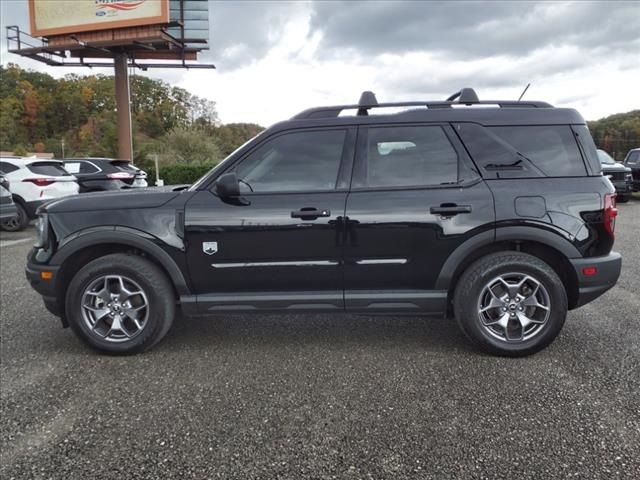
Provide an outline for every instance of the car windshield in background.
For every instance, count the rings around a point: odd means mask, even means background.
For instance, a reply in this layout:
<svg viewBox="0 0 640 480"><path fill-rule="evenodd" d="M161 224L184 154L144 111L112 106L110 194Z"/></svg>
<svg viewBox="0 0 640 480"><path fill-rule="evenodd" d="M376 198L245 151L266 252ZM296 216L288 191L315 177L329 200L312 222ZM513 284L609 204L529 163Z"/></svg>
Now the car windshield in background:
<svg viewBox="0 0 640 480"><path fill-rule="evenodd" d="M59 176L68 176L70 175L63 167L60 163L56 162L37 162L27 165L28 168L32 173L54 177Z"/></svg>
<svg viewBox="0 0 640 480"><path fill-rule="evenodd" d="M616 163L614 159L606 152L602 150L598 149L597 151L598 157L601 163L604 164L614 164Z"/></svg>
<svg viewBox="0 0 640 480"><path fill-rule="evenodd" d="M633 165L640 164L640 151L634 151L629 154L626 164Z"/></svg>

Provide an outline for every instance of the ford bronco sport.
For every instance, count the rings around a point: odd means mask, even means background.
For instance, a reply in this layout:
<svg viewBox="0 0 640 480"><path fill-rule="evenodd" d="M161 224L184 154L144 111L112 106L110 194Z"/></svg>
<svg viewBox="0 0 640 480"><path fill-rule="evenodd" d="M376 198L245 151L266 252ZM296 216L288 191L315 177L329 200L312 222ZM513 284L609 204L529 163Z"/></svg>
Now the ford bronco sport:
<svg viewBox="0 0 640 480"><path fill-rule="evenodd" d="M153 188L130 192L97 193L55 201L39 208L38 242L29 255L26 273L31 284L43 297L46 308L92 347L111 353L135 353L158 344L171 326L178 307L186 316L252 312L325 312L369 314L443 315L457 320L462 331L479 347L493 354L512 356L530 355L551 343L561 330L568 311L597 298L616 283L621 269L621 255L612 251L617 211L613 184L602 175L596 149L582 117L576 111L530 101L479 101L473 89L464 89L445 100L379 104L372 92L365 92L358 104L313 108L273 126L248 142L188 189Z"/></svg>

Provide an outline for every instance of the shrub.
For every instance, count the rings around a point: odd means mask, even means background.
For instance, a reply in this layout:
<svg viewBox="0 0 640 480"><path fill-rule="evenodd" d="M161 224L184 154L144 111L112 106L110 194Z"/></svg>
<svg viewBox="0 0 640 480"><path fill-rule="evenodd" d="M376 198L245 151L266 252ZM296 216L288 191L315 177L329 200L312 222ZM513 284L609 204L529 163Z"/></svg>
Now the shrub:
<svg viewBox="0 0 640 480"><path fill-rule="evenodd" d="M209 171L217 164L213 162L205 163L176 164L164 165L160 164L160 177L166 185L192 184ZM148 174L148 184L155 185L156 174L154 166L146 170Z"/></svg>

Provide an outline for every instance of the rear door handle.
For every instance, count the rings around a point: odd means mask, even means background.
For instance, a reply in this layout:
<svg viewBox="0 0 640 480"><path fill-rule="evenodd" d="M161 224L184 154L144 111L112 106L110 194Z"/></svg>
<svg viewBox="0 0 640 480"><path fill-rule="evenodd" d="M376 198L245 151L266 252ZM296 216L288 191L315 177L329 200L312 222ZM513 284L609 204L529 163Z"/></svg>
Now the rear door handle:
<svg viewBox="0 0 640 480"><path fill-rule="evenodd" d="M473 208L469 205L443 204L439 206L430 207L430 213L445 216L454 216L461 213L471 213Z"/></svg>
<svg viewBox="0 0 640 480"><path fill-rule="evenodd" d="M305 220L314 220L320 217L328 217L331 215L330 210L326 209L319 209L311 207L306 207L299 210L291 212L291 218L299 218Z"/></svg>

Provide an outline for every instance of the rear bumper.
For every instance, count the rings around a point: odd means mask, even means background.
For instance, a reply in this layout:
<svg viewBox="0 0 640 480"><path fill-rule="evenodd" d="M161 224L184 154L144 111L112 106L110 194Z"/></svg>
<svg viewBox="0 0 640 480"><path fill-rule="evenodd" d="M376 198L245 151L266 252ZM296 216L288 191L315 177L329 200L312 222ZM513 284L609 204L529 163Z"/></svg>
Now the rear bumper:
<svg viewBox="0 0 640 480"><path fill-rule="evenodd" d="M620 275L621 271L622 259L620 254L612 251L609 255L582 259L570 259L578 280L578 297L577 302L574 308L587 304L600 296L615 285ZM584 269L588 267L595 267L596 271L595 275L585 275Z"/></svg>

